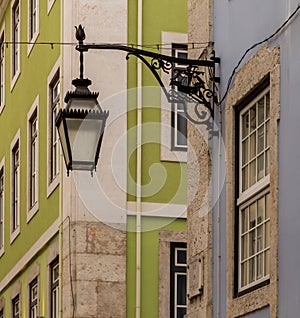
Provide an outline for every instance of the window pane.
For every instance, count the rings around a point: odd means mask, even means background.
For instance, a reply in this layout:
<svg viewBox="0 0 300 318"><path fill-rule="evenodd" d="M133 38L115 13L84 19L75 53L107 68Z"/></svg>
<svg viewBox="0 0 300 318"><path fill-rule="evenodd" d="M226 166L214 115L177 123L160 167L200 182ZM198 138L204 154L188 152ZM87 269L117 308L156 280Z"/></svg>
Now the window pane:
<svg viewBox="0 0 300 318"><path fill-rule="evenodd" d="M243 165L248 162L249 158L248 157L248 139L245 139L242 144L242 163Z"/></svg>
<svg viewBox="0 0 300 318"><path fill-rule="evenodd" d="M251 204L249 209L250 213L249 216L250 220L249 218L250 224L250 229L256 226L256 202L252 204Z"/></svg>
<svg viewBox="0 0 300 318"><path fill-rule="evenodd" d="M250 165L250 171L249 175L250 173L249 182L249 186L251 186L256 183L256 160L255 160L251 162Z"/></svg>
<svg viewBox="0 0 300 318"><path fill-rule="evenodd" d="M269 135L270 125L270 121L267 121L265 126L266 128L265 139L266 147L270 146L269 145Z"/></svg>
<svg viewBox="0 0 300 318"><path fill-rule="evenodd" d="M263 243L263 225L262 225L257 228L257 248L256 252L259 252L264 248Z"/></svg>
<svg viewBox="0 0 300 318"><path fill-rule="evenodd" d="M242 259L241 259L242 261L246 259L248 256L248 234L244 234L246 235L242 236L241 243L241 247Z"/></svg>
<svg viewBox="0 0 300 318"><path fill-rule="evenodd" d="M250 158L249 158L250 160L254 158L256 154L256 134L255 132L251 134L250 139Z"/></svg>
<svg viewBox="0 0 300 318"><path fill-rule="evenodd" d="M179 112L177 114L177 144L180 145L187 145L187 121L183 113Z"/></svg>
<svg viewBox="0 0 300 318"><path fill-rule="evenodd" d="M270 117L270 93L268 92L265 97L266 99L266 119Z"/></svg>
<svg viewBox="0 0 300 318"><path fill-rule="evenodd" d="M267 221L265 224L265 247L269 247L270 245L270 221Z"/></svg>
<svg viewBox="0 0 300 318"><path fill-rule="evenodd" d="M265 201L264 196L258 200L257 205L257 224L260 224L264 219L264 215Z"/></svg>
<svg viewBox="0 0 300 318"><path fill-rule="evenodd" d="M255 106L251 108L250 111L250 132L252 132L256 127L256 108Z"/></svg>
<svg viewBox="0 0 300 318"><path fill-rule="evenodd" d="M265 156L265 171L266 175L268 175L270 171L269 155L270 151L268 149L265 154L266 158Z"/></svg>
<svg viewBox="0 0 300 318"><path fill-rule="evenodd" d="M270 193L269 193L268 194L267 193L265 197L265 201L266 207L265 205L266 217L264 218L268 219L270 216Z"/></svg>
<svg viewBox="0 0 300 318"><path fill-rule="evenodd" d="M252 257L249 261L249 283L253 282L255 279L255 259L253 258Z"/></svg>
<svg viewBox="0 0 300 318"><path fill-rule="evenodd" d="M263 154L259 156L257 160L257 170L258 168L257 175L257 181L258 181L264 177L264 170L265 166L264 161L264 154Z"/></svg>
<svg viewBox="0 0 300 318"><path fill-rule="evenodd" d="M243 210L242 211L242 234L246 231L248 230L248 208L247 208Z"/></svg>
<svg viewBox="0 0 300 318"><path fill-rule="evenodd" d="M248 187L248 166L245 166L242 171L242 191L246 190Z"/></svg>
<svg viewBox="0 0 300 318"><path fill-rule="evenodd" d="M186 275L182 275L178 274L177 277L177 305L186 305Z"/></svg>
<svg viewBox="0 0 300 318"><path fill-rule="evenodd" d="M242 262L241 271L241 285L242 287L246 285L247 283L247 277L248 273L247 266L248 262L247 261L243 263Z"/></svg>
<svg viewBox="0 0 300 318"><path fill-rule="evenodd" d="M177 264L182 264L186 266L187 261L186 258L186 250L177 249Z"/></svg>
<svg viewBox="0 0 300 318"><path fill-rule="evenodd" d="M258 130L258 151L257 149L258 154L262 151L264 150L264 126L261 126Z"/></svg>
<svg viewBox="0 0 300 318"><path fill-rule="evenodd" d="M184 315L186 315L186 308L178 308L177 311L177 318L184 318Z"/></svg>
<svg viewBox="0 0 300 318"><path fill-rule="evenodd" d="M248 135L249 129L249 114L250 113L246 112L247 113L242 116L242 136L243 138Z"/></svg>
<svg viewBox="0 0 300 318"><path fill-rule="evenodd" d="M255 254L255 248L256 242L255 229L249 232L249 256L251 256Z"/></svg>
<svg viewBox="0 0 300 318"><path fill-rule="evenodd" d="M258 125L260 125L264 120L264 98L263 98L259 100L258 103Z"/></svg>
<svg viewBox="0 0 300 318"><path fill-rule="evenodd" d="M265 269L265 275L268 275L270 272L270 250L268 249L265 253L265 266L264 271Z"/></svg>
<svg viewBox="0 0 300 318"><path fill-rule="evenodd" d="M257 257L257 279L259 279L263 277L263 258L264 254L262 253L260 253Z"/></svg>

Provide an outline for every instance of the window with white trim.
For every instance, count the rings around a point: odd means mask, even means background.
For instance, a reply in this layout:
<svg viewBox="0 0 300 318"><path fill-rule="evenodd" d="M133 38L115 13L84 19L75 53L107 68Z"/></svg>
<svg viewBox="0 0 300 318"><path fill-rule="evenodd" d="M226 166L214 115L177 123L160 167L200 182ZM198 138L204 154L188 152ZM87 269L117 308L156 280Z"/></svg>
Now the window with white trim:
<svg viewBox="0 0 300 318"><path fill-rule="evenodd" d="M12 8L12 43L12 78L14 79L18 74L20 70L20 18L20 5L19 0L16 0L13 5Z"/></svg>
<svg viewBox="0 0 300 318"><path fill-rule="evenodd" d="M37 318L38 316L38 278L36 277L29 285L29 318Z"/></svg>
<svg viewBox="0 0 300 318"><path fill-rule="evenodd" d="M1 250L3 250L4 246L4 192L4 166L3 166L1 167L0 168L0 256L1 254Z"/></svg>
<svg viewBox="0 0 300 318"><path fill-rule="evenodd" d="M30 210L37 202L38 198L38 126L37 109L35 109L35 110L29 121L29 206Z"/></svg>
<svg viewBox="0 0 300 318"><path fill-rule="evenodd" d="M0 114L5 104L5 53L4 34L4 30L0 36Z"/></svg>
<svg viewBox="0 0 300 318"><path fill-rule="evenodd" d="M50 181L51 183L59 173L59 166L60 148L58 134L55 124L56 117L58 113L59 109L60 97L60 90L59 71L50 84L50 112L49 110L50 116Z"/></svg>
<svg viewBox="0 0 300 318"><path fill-rule="evenodd" d="M172 134L172 150L180 150L187 151L187 120L185 116L184 109L184 105L181 103L172 103L172 114L171 118ZM187 59L187 45L181 44L172 44L172 57ZM184 69L187 67L183 65L176 64L173 71Z"/></svg>
<svg viewBox="0 0 300 318"><path fill-rule="evenodd" d="M38 31L38 24L39 20L38 11L38 0L28 0L29 9L28 7L29 17L28 21L29 23L29 41L33 41Z"/></svg>
<svg viewBox="0 0 300 318"><path fill-rule="evenodd" d="M12 150L12 203L11 223L11 227L12 233L18 230L20 226L20 161L19 140L17 140Z"/></svg>
<svg viewBox="0 0 300 318"><path fill-rule="evenodd" d="M171 254L170 252L171 260L171 264L170 275L171 273L170 282L170 306L171 318L183 318L186 313L187 307L187 275L186 271L187 267L187 252L186 243L171 243Z"/></svg>
<svg viewBox="0 0 300 318"><path fill-rule="evenodd" d="M238 243L239 247L238 252L238 288L239 292L246 290L268 280L270 271L270 198L269 187L270 179L269 175L270 169L269 155L270 151L269 135L270 127L270 95L269 86L267 86L241 109L238 114L239 130L239 169L239 191L237 200L238 208Z"/></svg>
<svg viewBox="0 0 300 318"><path fill-rule="evenodd" d="M20 318L20 299L19 294L15 296L12 300L12 318Z"/></svg>
<svg viewBox="0 0 300 318"><path fill-rule="evenodd" d="M59 261L58 256L50 265L50 314L50 318L58 318L59 316Z"/></svg>

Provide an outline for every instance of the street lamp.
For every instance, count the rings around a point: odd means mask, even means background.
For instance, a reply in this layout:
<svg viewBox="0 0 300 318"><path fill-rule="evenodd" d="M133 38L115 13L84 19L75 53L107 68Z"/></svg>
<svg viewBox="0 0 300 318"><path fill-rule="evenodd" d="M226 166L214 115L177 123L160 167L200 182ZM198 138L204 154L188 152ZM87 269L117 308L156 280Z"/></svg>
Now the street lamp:
<svg viewBox="0 0 300 318"><path fill-rule="evenodd" d="M185 107L185 116L194 123L209 126L209 118L213 116L213 105L217 102L214 90L215 84L219 80L215 75L215 64L220 62L220 59L215 57L213 51L209 59L205 60L197 60L177 58L118 44L84 44L85 35L83 27L80 24L76 29L76 38L79 42L75 49L80 52L80 77L71 81L75 87L75 91L67 92L65 99L66 107L60 110L56 119L56 125L58 130L68 175L70 170L86 170L91 171L95 170L98 160L108 112L102 110L97 100L99 94L90 91L88 87L92 83L91 80L83 78L83 53L91 49L102 50L118 50L127 52L127 59L132 55L138 58L145 64L155 77L161 87L169 102L182 103ZM166 88L160 77L159 70L170 74L170 90ZM190 115L185 106L192 101L194 102L194 111L196 118ZM204 68L209 68L209 78L205 77ZM185 68L176 69L176 65L184 65ZM200 105L201 111L198 110Z"/></svg>

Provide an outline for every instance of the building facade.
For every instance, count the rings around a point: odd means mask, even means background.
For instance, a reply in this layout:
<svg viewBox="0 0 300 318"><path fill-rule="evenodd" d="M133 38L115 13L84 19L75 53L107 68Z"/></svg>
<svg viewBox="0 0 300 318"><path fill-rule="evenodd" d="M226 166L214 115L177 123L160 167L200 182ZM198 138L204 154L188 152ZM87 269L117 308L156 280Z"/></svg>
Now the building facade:
<svg viewBox="0 0 300 318"><path fill-rule="evenodd" d="M202 34L207 34L206 41L214 41L214 49L221 62L219 70L220 81L217 92L219 104L215 105L213 130L211 139L202 134L196 136L193 132L196 128L188 126L190 142L199 145L196 159L203 170L208 169L208 178L204 180L205 186L199 183L197 200L188 204L188 264L199 258L203 263L201 292L189 299L187 317L275 317L297 317L300 306L298 292L299 280L294 275L300 260L292 247L297 243L298 224L300 220L297 214L297 184L298 174L296 166L298 151L296 137L292 132L297 125L299 114L297 106L298 64L293 58L299 51L300 43L296 35L299 28L299 5L296 1L276 2L202 1L203 7L196 1L189 1L189 41ZM190 178L194 173L194 161L188 162L188 192L195 187L196 180ZM195 268L189 265L188 278L195 277ZM209 192L208 205L204 195ZM208 18L200 19L205 11ZM195 287L190 283L188 289Z"/></svg>
<svg viewBox="0 0 300 318"><path fill-rule="evenodd" d="M96 2L52 0L43 1L3 0L0 4L1 24L0 47L0 129L1 133L0 164L0 317L145 317L182 317L186 312L186 168L187 154L186 121L182 116L182 105L168 103L149 70L133 57L127 61L125 52L107 51L89 51L84 54L84 76L92 80L91 91L99 91L101 107L110 111L97 170L94 174L75 170L67 177L54 121L67 91L74 90L70 82L79 75L79 55L75 48L75 26L83 24L86 34L86 43L119 43L179 57L187 57L187 1L174 6L171 1L100 1Z"/></svg>

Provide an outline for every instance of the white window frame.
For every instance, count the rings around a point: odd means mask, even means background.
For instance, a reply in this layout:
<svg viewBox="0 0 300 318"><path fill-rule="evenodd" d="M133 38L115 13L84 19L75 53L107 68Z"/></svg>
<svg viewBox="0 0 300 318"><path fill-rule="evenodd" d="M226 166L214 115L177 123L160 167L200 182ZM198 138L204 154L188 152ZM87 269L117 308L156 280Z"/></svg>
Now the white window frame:
<svg viewBox="0 0 300 318"><path fill-rule="evenodd" d="M39 282L38 277L36 277L30 282L29 287L29 318L35 318L39 317L38 312L39 293Z"/></svg>
<svg viewBox="0 0 300 318"><path fill-rule="evenodd" d="M172 151L187 151L188 146L187 145L187 131L186 134L186 144L179 144L178 137L181 133L178 128L178 120L179 116L183 116L185 121L186 121L183 105L181 109L179 105L179 103L172 103L172 119L173 123L172 128L172 138L171 145ZM172 56L178 58L180 53L182 53L186 54L186 59L187 57L188 51L178 47L175 47L179 44L175 43L172 43ZM186 69L186 66L182 65L180 65L176 63L175 66L176 69ZM186 123L186 128L187 126L187 122ZM177 88L172 88L175 89Z"/></svg>
<svg viewBox="0 0 300 318"><path fill-rule="evenodd" d="M5 27L3 26L0 32L0 114L1 114L5 106L5 91L6 87L5 82L5 44L4 45L5 39Z"/></svg>
<svg viewBox="0 0 300 318"><path fill-rule="evenodd" d="M170 248L172 249L172 253L174 253L172 258L173 264L170 264L170 267L173 268L173 271L170 269L172 275L175 275L170 279L174 279L173 284L172 282L173 287L173 291L170 287L170 291L173 295L173 303L169 305L173 306L172 313L173 311L173 318L178 318L177 315L177 310L178 308L182 308L187 310L187 294L186 297L186 303L185 305L179 304L177 302L177 293L178 287L177 289L178 277L181 276L185 276L186 278L186 292L187 290L187 263L183 264L184 263L178 263L177 258L177 252L180 251L185 251L187 254L187 248L185 247L181 247L182 243L176 242L172 242Z"/></svg>
<svg viewBox="0 0 300 318"><path fill-rule="evenodd" d="M19 0L14 0L16 1L12 2L11 9L11 38L13 43L11 49L11 90L12 90L20 74L20 72L21 64L20 66L21 61L20 54L21 56L20 47L20 41L21 13L21 1ZM16 9L18 6L18 20L16 23L15 19L15 15ZM14 42L18 42L15 45Z"/></svg>
<svg viewBox="0 0 300 318"><path fill-rule="evenodd" d="M48 137L47 138L48 143L47 148L47 164L48 162L47 169L47 197L49 197L59 184L60 180L60 147L58 135L56 128L54 124L55 122L55 118L53 118L53 102L52 97L53 89L53 85L57 80L61 86L60 69L60 58L56 63L49 75L47 81L47 103L48 107L47 116L48 129L47 130ZM57 169L57 173L53 176L53 146L52 142L53 138L53 133L57 137L56 142L57 149L56 158L57 162L56 163ZM56 101L57 109L57 113L60 109L61 97L61 91L60 89L59 100L60 101Z"/></svg>
<svg viewBox="0 0 300 318"><path fill-rule="evenodd" d="M21 188L20 185L20 174L21 170L20 159L21 152L20 141L20 131L19 129L13 140L10 147L11 161L11 200L10 227L11 225L10 234L10 243L12 243L20 233L20 197L21 199L20 192ZM15 167L15 153L16 147L18 150L18 168ZM15 185L17 189L18 196L16 199L15 195ZM16 218L16 226L14 226L14 221ZM15 200L17 201L17 205L15 204ZM17 171L17 176L16 173L16 169Z"/></svg>
<svg viewBox="0 0 300 318"><path fill-rule="evenodd" d="M256 182L250 186L250 181L247 188L243 190L242 186L243 179L242 174L243 165L242 160L243 153L242 146L243 133L242 118L249 110L252 107L263 97L270 93L270 87L268 86L258 94L239 112L239 156L238 164L239 176L239 195L237 199L238 213L239 213L238 236L239 245L238 254L238 291L242 292L262 283L270 278L269 272L264 274L261 278L257 278L257 266L258 255L263 254L263 266L264 268L265 258L264 253L270 250L270 245L265 247L265 238L263 241L264 247L259 252L255 251L251 256L248 255L246 261L242 260L242 238L244 235L242 232L242 211L254 203L257 204L258 201L270 192L270 173L266 174L265 170L266 166L264 161L264 176L259 180L257 180L257 162L256 164L255 173ZM269 151L270 145L267 145L265 140L266 136L266 122L270 122L270 113L267 121L265 118L259 127L264 127L264 146L262 151L258 154L258 134L257 119L258 113L256 108L256 128L254 129L256 138L255 145L255 152L254 159L247 160L247 165L249 165L251 161L256 161L259 154L264 154ZM242 285L242 263L247 262L251 257L254 261L255 280L249 283L249 281ZM248 253L250 244L249 240L250 236L248 234L253 231L255 234L254 240L257 241L257 219L255 219L255 226L251 228L247 235L248 239L247 243ZM270 218L268 218L263 220L260 224L263 228L263 233L265 234L266 223L270 224ZM249 159L250 147L250 137L248 143L248 157ZM249 280L249 268L247 268L247 280ZM248 172L248 181L250 177L250 172ZM270 135L270 128L268 132ZM251 132L247 134L250 136ZM244 140L248 138L249 137L245 137ZM257 209L256 211L256 218L257 216ZM249 120L249 126L250 124L250 118Z"/></svg>
<svg viewBox="0 0 300 318"><path fill-rule="evenodd" d="M54 279L53 274L54 270L58 269L59 271L59 259L58 257L52 262L51 262L49 267L50 273L50 318L58 318L59 316L59 274L57 278L58 279Z"/></svg>
<svg viewBox="0 0 300 318"><path fill-rule="evenodd" d="M55 0L47 0L47 14L49 15L50 12L55 2Z"/></svg>
<svg viewBox="0 0 300 318"><path fill-rule="evenodd" d="M0 257L3 255L5 246L5 221L4 223L5 217L5 158L3 158L0 163Z"/></svg>
<svg viewBox="0 0 300 318"><path fill-rule="evenodd" d="M28 0L28 42L29 42L28 46L27 55L29 55L32 49L34 44L36 41L39 34L39 0ZM33 7L33 4L35 4L35 7Z"/></svg>
<svg viewBox="0 0 300 318"><path fill-rule="evenodd" d="M160 157L161 161L183 162L187 162L187 148L179 150L175 148L173 148L172 143L172 113L171 105L166 99L166 98L162 92L161 97L161 136ZM167 43L186 44L188 41L188 35L184 33L168 32L162 32L161 37L162 43ZM170 75L163 72L161 72L161 79L165 86L168 87L170 83ZM169 46L162 46L161 53L165 55L171 55L172 49L171 45Z"/></svg>
<svg viewBox="0 0 300 318"><path fill-rule="evenodd" d="M12 318L20 318L21 316L21 309L20 294L18 294L12 299L11 304L12 302ZM17 306L17 311L16 308L16 304Z"/></svg>
<svg viewBox="0 0 300 318"><path fill-rule="evenodd" d="M27 190L27 221L28 223L35 214L36 214L39 208L39 145L39 96L37 96L29 111L27 115ZM36 121L36 132L35 136L32 136L32 127L33 121ZM34 158L31 156L34 149ZM34 139L31 138L34 137Z"/></svg>

